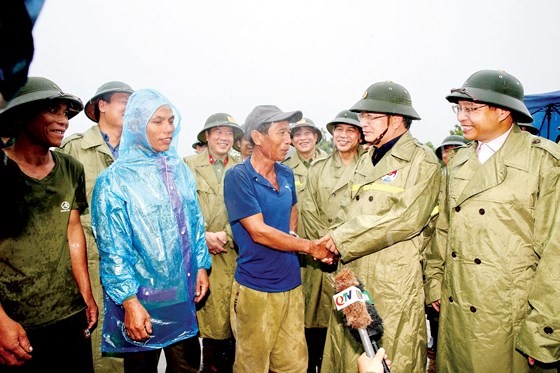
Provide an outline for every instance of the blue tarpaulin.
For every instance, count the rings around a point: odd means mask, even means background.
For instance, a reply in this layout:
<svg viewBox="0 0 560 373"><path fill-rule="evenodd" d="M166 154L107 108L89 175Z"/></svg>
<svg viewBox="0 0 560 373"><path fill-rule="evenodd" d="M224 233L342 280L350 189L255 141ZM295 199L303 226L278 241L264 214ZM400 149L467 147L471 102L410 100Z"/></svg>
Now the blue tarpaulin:
<svg viewBox="0 0 560 373"><path fill-rule="evenodd" d="M546 93L526 95L524 101L527 107L534 119L533 125L540 130L539 135L553 141L558 142L560 136L560 132L559 128L560 124L560 91L555 91Z"/></svg>

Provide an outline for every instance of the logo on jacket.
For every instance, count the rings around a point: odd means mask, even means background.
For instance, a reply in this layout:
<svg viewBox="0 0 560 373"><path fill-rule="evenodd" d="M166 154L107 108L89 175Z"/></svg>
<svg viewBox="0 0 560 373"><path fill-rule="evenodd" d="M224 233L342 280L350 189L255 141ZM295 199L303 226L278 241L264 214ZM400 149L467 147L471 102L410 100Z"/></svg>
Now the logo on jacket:
<svg viewBox="0 0 560 373"><path fill-rule="evenodd" d="M395 180L398 175L398 171L396 170L393 171L385 175L381 178L382 181L386 183L389 183Z"/></svg>
<svg viewBox="0 0 560 373"><path fill-rule="evenodd" d="M61 206L61 211L59 212L69 212L70 210L70 203L67 201L63 201L60 206Z"/></svg>

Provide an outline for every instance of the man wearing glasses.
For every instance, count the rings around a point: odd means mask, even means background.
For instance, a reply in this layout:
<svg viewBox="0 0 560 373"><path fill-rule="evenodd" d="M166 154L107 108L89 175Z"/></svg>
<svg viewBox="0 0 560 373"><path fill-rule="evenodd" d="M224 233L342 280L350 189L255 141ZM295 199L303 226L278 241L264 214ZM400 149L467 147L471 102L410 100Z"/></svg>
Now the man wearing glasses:
<svg viewBox="0 0 560 373"><path fill-rule="evenodd" d="M517 123L531 123L532 118L523 101L525 92L518 79L504 71L482 70L471 75L461 88L452 90L447 97L463 129L464 137L472 143L456 152L447 165L446 188L441 204L432 246L427 250L426 284L427 302L440 312L437 370L444 372L486 372L490 371L529 372L533 364L550 363L560 360L560 238L557 227L560 220L558 181L560 177L560 146L550 141L521 131Z"/></svg>
<svg viewBox="0 0 560 373"><path fill-rule="evenodd" d="M413 138L409 131L412 121L421 119L412 105L411 96L404 87L392 82L380 82L369 87L361 99L350 110L358 113L365 140L372 145L369 151L361 156L351 178L351 198L348 209L349 219L330 233L327 248L340 255L342 266L351 269L371 295L384 325L384 333L381 342L391 360L393 372L425 372L426 358L426 329L421 258L424 239L421 233L430 220L436 206L441 175L439 163L433 151ZM341 314L335 311L330 320L322 368L326 372L355 372L358 358L363 351L362 344L354 339L343 322Z"/></svg>

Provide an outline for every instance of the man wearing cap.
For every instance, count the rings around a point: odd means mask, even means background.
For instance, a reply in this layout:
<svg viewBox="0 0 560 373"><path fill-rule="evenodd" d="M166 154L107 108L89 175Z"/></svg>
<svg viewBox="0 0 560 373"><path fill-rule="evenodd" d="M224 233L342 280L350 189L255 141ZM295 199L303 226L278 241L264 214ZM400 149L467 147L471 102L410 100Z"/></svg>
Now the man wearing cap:
<svg viewBox="0 0 560 373"><path fill-rule="evenodd" d="M60 150L71 155L83 164L86 178L86 191L88 201L91 205L91 198L96 179L100 173L108 167L118 158L125 111L128 100L133 91L128 84L118 81L111 81L101 85L93 97L85 104L85 114L92 121L96 123L85 132L71 135L63 141ZM89 212L81 217L87 242L88 252L88 263L92 287L96 301L100 308L101 315L98 327L92 332L92 341L94 361L95 372L116 372L123 371L122 358L102 356L101 349L103 319L103 294L99 274L99 253L91 227L91 216Z"/></svg>
<svg viewBox="0 0 560 373"><path fill-rule="evenodd" d="M306 238L311 239L318 239L326 235L331 227L339 225L346 221L350 194L348 183L360 156L365 152L360 144L363 140L362 130L356 114L348 110L344 110L337 114L335 118L327 124L327 130L333 137L335 150L324 158L316 160L309 169L306 188L303 193L301 216ZM302 274L303 290L305 301L305 315L306 337L309 354L309 363L308 372L315 372L320 370L328 323L332 308L332 297L334 293L332 274L336 269L336 265L327 265L307 257L302 257Z"/></svg>
<svg viewBox="0 0 560 373"><path fill-rule="evenodd" d="M24 371L56 371L93 372L91 341L88 334L97 324L98 309L91 289L87 263L86 242L79 216L88 208L83 165L68 155L50 151L51 147L60 146L70 119L82 110L83 104L79 98L63 92L60 87L48 79L40 77L29 77L27 82L0 115L0 136L16 138L15 143L3 152L8 156L1 170L2 189L8 184L14 192L3 207L12 207L7 213L21 223L11 231L2 230L0 238L0 365L21 366Z"/></svg>
<svg viewBox="0 0 560 373"><path fill-rule="evenodd" d="M230 326L229 303L234 272L236 267L237 253L230 226L224 201L223 182L225 172L239 162L228 154L235 140L243 135L243 131L231 115L224 113L217 113L212 115L207 119L203 128L198 135L198 140L208 144L207 149L195 156L188 157L184 159L194 175L196 180L198 201L204 218L206 241L209 251L212 255L212 268L209 274L212 290L197 311L200 334L203 339L203 372L231 372L233 366L235 346Z"/></svg>
<svg viewBox="0 0 560 373"><path fill-rule="evenodd" d="M421 119L413 107L410 95L403 86L390 81L372 84L350 111L358 113L365 140L372 144L372 148L360 158L350 181L351 190L348 199L348 220L330 232L328 247L341 255L341 267L351 269L369 292L383 321L384 332L380 342L393 362L391 372L424 372L426 362L426 332L421 257L424 240L422 233L430 220L436 206L441 174L439 163L433 151L413 138L409 131L412 121ZM334 311L330 321L322 369L331 372L355 372L358 358L363 351L363 345L354 339L347 326L343 322L341 313Z"/></svg>
<svg viewBox="0 0 560 373"><path fill-rule="evenodd" d="M325 247L324 242L311 241L300 238L293 232L297 226L297 199L293 174L289 168L279 162L285 158L290 146L290 122L295 122L302 117L301 111L284 112L274 105L260 105L253 109L245 121L246 133L254 147L252 156L246 161L237 165L227 172L224 183L224 195L230 223L235 241L239 248L239 254L231 298L231 323L236 342L235 372L304 372L307 367L307 352L304 333L304 313L300 271L297 252L303 252L325 262L332 262L333 256Z"/></svg>
<svg viewBox="0 0 560 373"><path fill-rule="evenodd" d="M428 261L426 271L426 302L440 312L437 370L443 372L459 371L478 372L490 371L529 372L534 361L552 363L560 360L560 261L559 210L560 147L555 143L520 130L517 123L530 123L532 118L523 101L524 93L521 81L505 71L481 70L471 75L461 88L453 89L447 97L463 129L464 137L473 142L458 150L447 166L445 195L442 199L434 239L426 254Z"/></svg>
<svg viewBox="0 0 560 373"><path fill-rule="evenodd" d="M292 145L296 150L282 162L293 170L294 175L297 195L299 200L301 200L305 186L309 167L314 160L324 157L327 154L316 145L322 140L322 134L311 119L307 118L304 118L292 124L291 136L292 140ZM297 233L303 235L304 232L300 216ZM298 212L301 213L301 206L298 204Z"/></svg>

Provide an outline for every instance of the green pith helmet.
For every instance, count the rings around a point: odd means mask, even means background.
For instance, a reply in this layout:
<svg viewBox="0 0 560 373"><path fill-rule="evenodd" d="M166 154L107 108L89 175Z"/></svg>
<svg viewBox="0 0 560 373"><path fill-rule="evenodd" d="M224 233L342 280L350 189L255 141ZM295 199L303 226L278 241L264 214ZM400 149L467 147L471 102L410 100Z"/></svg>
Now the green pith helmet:
<svg viewBox="0 0 560 373"><path fill-rule="evenodd" d="M207 143L203 142L197 140L197 141L192 144L192 148L195 150L196 150L198 146L203 146L207 145Z"/></svg>
<svg viewBox="0 0 560 373"><path fill-rule="evenodd" d="M511 111L513 117L516 122L529 123L533 122L533 118L524 103L524 90L520 80L504 71L496 70L481 70L471 75L466 81L461 88L456 89L452 89L450 94L446 98L449 102L456 103L460 100L479 102L506 109Z"/></svg>
<svg viewBox="0 0 560 373"><path fill-rule="evenodd" d="M318 137L316 143L317 145L322 139L322 134L320 130L319 130L311 119L305 117L300 120L294 123L292 123L291 128L291 135L293 138L293 134L295 129L307 127L312 129L317 135Z"/></svg>
<svg viewBox="0 0 560 373"><path fill-rule="evenodd" d="M68 118L70 119L79 113L83 108L83 103L79 97L63 92L61 88L54 82L44 77L29 77L26 84L20 90L13 99L9 101L5 109L0 112L0 136L12 135L13 128L7 128L14 122L11 118L13 114L31 103L35 103L40 101L57 100L63 100L68 106Z"/></svg>
<svg viewBox="0 0 560 373"><path fill-rule="evenodd" d="M205 143L207 142L206 131L213 128L223 126L227 126L232 128L234 132L234 146L236 141L236 140L243 136L243 131L242 129L234 118L228 114L224 113L217 113L212 115L207 119L203 128L199 133L197 137L198 140Z"/></svg>
<svg viewBox="0 0 560 373"><path fill-rule="evenodd" d="M458 135L450 135L446 137L445 137L441 145L435 150L437 156L441 161L442 157L442 152L444 147L446 146L450 146L459 147L464 146L468 144L467 140L462 136Z"/></svg>
<svg viewBox="0 0 560 373"><path fill-rule="evenodd" d="M95 95L89 100L87 102L85 106L85 113L88 118L93 121L97 123L99 120L99 114L95 110L97 106L99 99L103 96L107 94L118 93L127 93L131 94L135 91L127 84L123 82L117 81L111 81L106 83L105 83L98 88Z"/></svg>
<svg viewBox="0 0 560 373"><path fill-rule="evenodd" d="M366 112L381 113L391 115L399 115L420 121L420 117L413 107L411 97L408 91L402 86L396 83L389 81L376 83L370 86L364 93L361 100L356 103L350 110L357 113Z"/></svg>
<svg viewBox="0 0 560 373"><path fill-rule="evenodd" d="M363 135L363 131L356 113L348 110L344 110L339 112L333 120L327 123L326 128L328 132L332 135L336 124L346 124L351 125L359 129L361 135L361 139L360 143L366 143Z"/></svg>
<svg viewBox="0 0 560 373"><path fill-rule="evenodd" d="M540 131L540 130L531 123L517 123L519 127L524 127L521 129L523 129L535 136L539 135Z"/></svg>

